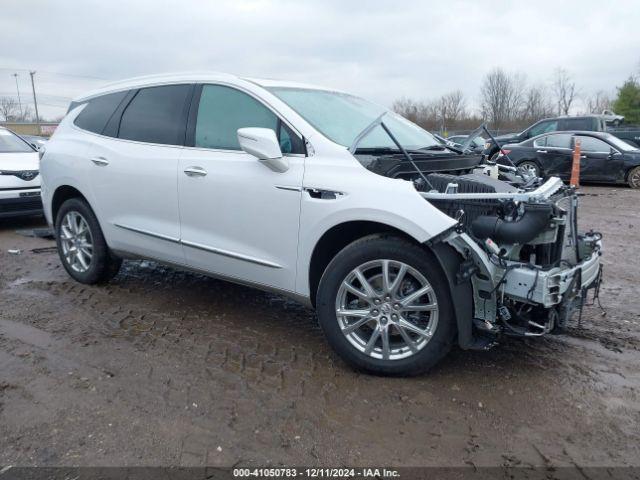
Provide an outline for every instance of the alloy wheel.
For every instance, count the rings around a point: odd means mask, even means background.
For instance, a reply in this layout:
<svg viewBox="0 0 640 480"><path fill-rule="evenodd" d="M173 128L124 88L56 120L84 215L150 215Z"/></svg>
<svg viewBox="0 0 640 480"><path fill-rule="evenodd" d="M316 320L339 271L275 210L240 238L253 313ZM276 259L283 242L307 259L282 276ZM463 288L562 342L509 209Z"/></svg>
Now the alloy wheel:
<svg viewBox="0 0 640 480"><path fill-rule="evenodd" d="M437 327L439 310L435 293L430 283L421 273L406 263L394 260L383 259L366 262L352 270L345 278L338 289L335 306L337 320L343 334L355 348L366 355L377 359L396 360L409 357L416 354L426 346L433 336Z"/></svg>
<svg viewBox="0 0 640 480"><path fill-rule="evenodd" d="M520 168L529 174L535 177L539 177L539 171L538 167L534 163L528 162L524 162L519 165L519 169Z"/></svg>
<svg viewBox="0 0 640 480"><path fill-rule="evenodd" d="M88 223L84 217L77 211L70 211L63 217L59 232L63 256L70 268L77 272L82 273L86 272L90 267L93 256L93 241Z"/></svg>

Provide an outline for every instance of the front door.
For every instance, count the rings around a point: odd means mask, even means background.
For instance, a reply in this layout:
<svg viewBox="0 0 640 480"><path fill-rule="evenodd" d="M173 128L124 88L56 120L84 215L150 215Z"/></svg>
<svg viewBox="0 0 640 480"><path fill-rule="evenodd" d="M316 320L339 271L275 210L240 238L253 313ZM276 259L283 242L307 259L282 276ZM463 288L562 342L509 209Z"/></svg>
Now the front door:
<svg viewBox="0 0 640 480"><path fill-rule="evenodd" d="M304 163L304 145L301 139L265 105L246 92L222 85L204 85L196 90L191 118L191 147L185 148L178 169L178 185L181 227L181 237L187 265L232 279L293 291L295 283L301 192ZM273 128L280 140L281 148L290 161L290 168L284 173L273 172L254 157L241 150L237 138L237 129L244 127Z"/></svg>
<svg viewBox="0 0 640 480"><path fill-rule="evenodd" d="M106 136L95 136L89 155L91 188L96 201L94 206L107 240L111 248L175 263L185 263L179 240L179 230L177 176L178 163L183 147L186 124L186 112L193 86L187 84L146 88L138 91L126 107L113 132L114 138Z"/></svg>
<svg viewBox="0 0 640 480"><path fill-rule="evenodd" d="M609 144L598 138L579 135L574 138L580 141L581 155L581 161L580 174L582 179L597 181L615 181L620 174L621 166L621 155L616 156L612 154L612 148Z"/></svg>

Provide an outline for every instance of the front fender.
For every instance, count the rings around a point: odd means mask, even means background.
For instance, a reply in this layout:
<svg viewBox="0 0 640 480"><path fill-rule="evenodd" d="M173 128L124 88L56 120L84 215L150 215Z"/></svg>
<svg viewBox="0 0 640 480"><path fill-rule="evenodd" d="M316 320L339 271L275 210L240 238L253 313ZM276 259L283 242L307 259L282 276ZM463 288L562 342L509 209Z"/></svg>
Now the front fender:
<svg viewBox="0 0 640 480"><path fill-rule="evenodd" d="M334 227L351 222L375 222L401 231L414 239L419 243L423 243L454 226L456 222L422 198L409 181L382 177L367 171L360 171L351 184L348 175L338 177L332 176L331 181L318 178L310 187L330 190L339 193L333 198L313 198L306 189L302 191L298 264L296 284L296 292L307 297L310 291L308 274L312 255L316 246L325 233Z"/></svg>

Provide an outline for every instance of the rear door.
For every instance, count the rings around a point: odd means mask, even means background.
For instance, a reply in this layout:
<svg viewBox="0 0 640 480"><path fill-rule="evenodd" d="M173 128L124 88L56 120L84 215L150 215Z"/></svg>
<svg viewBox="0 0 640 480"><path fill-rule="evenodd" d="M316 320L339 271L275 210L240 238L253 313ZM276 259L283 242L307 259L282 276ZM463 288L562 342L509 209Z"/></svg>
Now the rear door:
<svg viewBox="0 0 640 480"><path fill-rule="evenodd" d="M537 160L543 171L547 176L557 176L564 178L570 176L572 154L571 145L572 138L570 134L562 133L553 133L537 139L534 142Z"/></svg>
<svg viewBox="0 0 640 480"><path fill-rule="evenodd" d="M105 135L94 137L89 159L93 164L91 170L91 186L95 202L94 207L110 246L114 249L177 263L185 263L179 241L180 236L178 215L177 170L179 159L183 149L188 109L193 85L182 84L143 88L132 92L105 129Z"/></svg>

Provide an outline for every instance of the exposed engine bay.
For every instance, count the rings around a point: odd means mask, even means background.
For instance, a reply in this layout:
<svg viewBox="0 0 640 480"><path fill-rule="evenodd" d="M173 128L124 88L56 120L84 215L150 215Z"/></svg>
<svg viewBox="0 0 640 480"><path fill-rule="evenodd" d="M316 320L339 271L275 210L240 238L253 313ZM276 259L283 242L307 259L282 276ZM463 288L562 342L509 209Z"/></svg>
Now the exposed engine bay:
<svg viewBox="0 0 640 480"><path fill-rule="evenodd" d="M488 348L496 335L538 336L566 326L573 313L580 312L588 291L593 288L596 299L601 278L599 259L601 252L601 235L596 232L579 234L577 214L578 196L575 188L564 185L559 178L551 178L545 181L515 167L483 161L480 156L453 152L446 148L432 151L373 152L364 149L355 151L355 156L369 170L382 175L411 181L422 197L457 222L455 228L438 239L454 248L463 258L456 276L459 282L470 280L473 286L473 321L475 346L469 348Z"/></svg>

